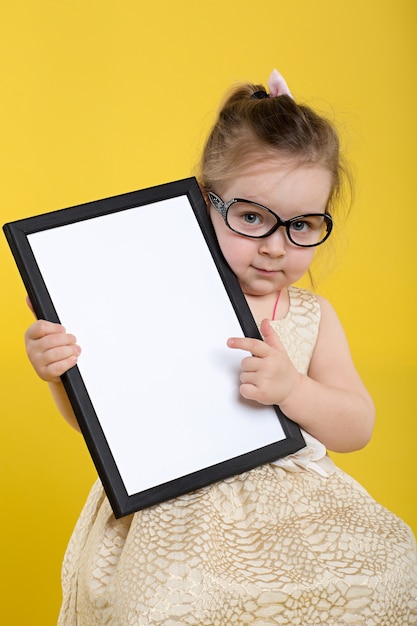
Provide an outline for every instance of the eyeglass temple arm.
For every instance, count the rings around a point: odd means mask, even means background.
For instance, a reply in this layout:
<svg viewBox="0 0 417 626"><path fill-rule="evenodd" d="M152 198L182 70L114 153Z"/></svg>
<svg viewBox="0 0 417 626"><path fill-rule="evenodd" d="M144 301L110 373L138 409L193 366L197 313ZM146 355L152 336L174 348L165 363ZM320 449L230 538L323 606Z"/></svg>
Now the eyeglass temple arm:
<svg viewBox="0 0 417 626"><path fill-rule="evenodd" d="M208 196L211 203L214 207L222 216L225 219L227 211L227 207L226 206L219 196L212 192L208 192Z"/></svg>

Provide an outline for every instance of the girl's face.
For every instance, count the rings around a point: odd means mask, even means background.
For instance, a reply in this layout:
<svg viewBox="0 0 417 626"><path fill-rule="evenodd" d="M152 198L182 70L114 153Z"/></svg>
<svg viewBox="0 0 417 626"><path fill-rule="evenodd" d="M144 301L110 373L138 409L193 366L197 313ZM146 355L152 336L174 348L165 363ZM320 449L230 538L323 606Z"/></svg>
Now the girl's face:
<svg viewBox="0 0 417 626"><path fill-rule="evenodd" d="M325 213L331 189L331 175L322 165L303 165L297 166L278 158L268 160L248 168L243 172L214 191L226 202L237 197L254 201L267 207L284 220L308 213ZM233 232L226 225L222 216L210 205L210 215L223 255L238 279L243 292L249 296L265 296L273 293L294 283L306 273L315 254L315 248L302 248L291 243L288 239L284 227L280 227L275 233L263 239L251 239Z"/></svg>

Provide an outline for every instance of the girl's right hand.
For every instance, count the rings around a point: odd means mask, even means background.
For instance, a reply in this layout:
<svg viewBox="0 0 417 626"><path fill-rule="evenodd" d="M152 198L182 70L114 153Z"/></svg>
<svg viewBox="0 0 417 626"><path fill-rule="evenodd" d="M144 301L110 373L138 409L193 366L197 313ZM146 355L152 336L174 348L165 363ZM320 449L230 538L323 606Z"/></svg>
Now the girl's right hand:
<svg viewBox="0 0 417 626"><path fill-rule="evenodd" d="M66 332L65 328L61 325L43 320L38 320L28 328L25 334L25 342L27 354L32 365L39 377L43 380L49 382L60 382L60 376L72 367L76 365L78 358L81 352L81 348L77 345L75 336Z"/></svg>

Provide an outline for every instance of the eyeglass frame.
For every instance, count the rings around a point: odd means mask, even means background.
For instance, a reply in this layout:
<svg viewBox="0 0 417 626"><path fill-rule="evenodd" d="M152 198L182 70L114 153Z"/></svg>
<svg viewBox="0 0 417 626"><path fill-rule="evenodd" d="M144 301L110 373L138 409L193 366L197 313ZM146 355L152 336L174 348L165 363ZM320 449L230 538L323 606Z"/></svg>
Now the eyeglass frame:
<svg viewBox="0 0 417 626"><path fill-rule="evenodd" d="M283 220L273 211L267 207L257 202L240 198L233 198L229 201L225 203L218 195L210 191L207 194L210 202L213 207L223 218L226 225L231 231L244 237L255 239L260 239L265 238L273 234L282 226L285 228L286 234L289 241L294 245L306 248L315 247L324 243L329 237L332 231L334 223L330 213L310 213L297 216L288 220ZM266 233L262 235L251 235L242 233L231 227L227 219L228 210L234 204L240 202L261 208L271 214L277 220L275 225ZM309 217L317 217L319 216L323 217L326 224L327 231L325 237L317 243L309 244L301 244L296 242L291 238L290 229L291 224Z"/></svg>

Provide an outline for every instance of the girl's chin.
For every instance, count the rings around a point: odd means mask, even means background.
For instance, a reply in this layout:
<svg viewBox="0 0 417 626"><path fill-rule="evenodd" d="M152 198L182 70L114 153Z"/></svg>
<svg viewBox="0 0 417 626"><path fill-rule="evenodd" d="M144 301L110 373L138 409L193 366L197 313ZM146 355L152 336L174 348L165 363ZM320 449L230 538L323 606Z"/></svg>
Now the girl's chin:
<svg viewBox="0 0 417 626"><path fill-rule="evenodd" d="M242 290L246 296L255 297L265 297L276 293L285 286L281 285L273 285L269 284L269 285L256 286L250 285L243 285Z"/></svg>

